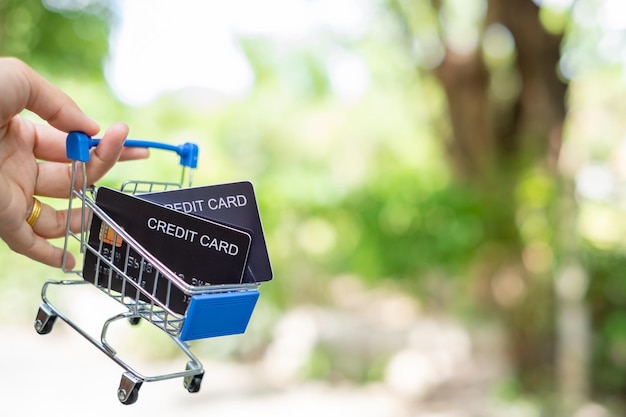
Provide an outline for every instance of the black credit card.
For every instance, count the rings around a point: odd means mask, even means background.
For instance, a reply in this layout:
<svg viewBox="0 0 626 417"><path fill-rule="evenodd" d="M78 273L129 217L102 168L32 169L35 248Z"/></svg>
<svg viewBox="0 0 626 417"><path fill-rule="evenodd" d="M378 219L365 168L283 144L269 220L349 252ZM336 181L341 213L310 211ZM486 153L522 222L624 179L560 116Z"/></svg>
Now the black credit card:
<svg viewBox="0 0 626 417"><path fill-rule="evenodd" d="M249 181L237 182L170 190L136 195L139 197L162 205L166 207L212 220L249 231L252 235L252 242L248 262L243 281L247 283L258 283L272 280L273 274L263 230L260 214L253 186Z"/></svg>
<svg viewBox="0 0 626 417"><path fill-rule="evenodd" d="M251 244L250 234L229 226L174 210L106 187L100 187L97 192L96 203L112 220L120 226L140 245L164 265L188 283L196 286L230 284L238 284L242 282ZM90 229L89 245L97 251L97 255L88 250L84 256L83 278L102 287L109 287L128 296L136 296L136 290L129 284L123 284L126 277L132 279L177 313L185 313L190 298L159 274L155 267L149 264L136 248L121 239L119 235L111 234L98 216L94 216ZM111 261L118 268L124 272L123 276L115 272L111 273L106 263L99 262L99 256ZM149 301L142 296L143 301Z"/></svg>

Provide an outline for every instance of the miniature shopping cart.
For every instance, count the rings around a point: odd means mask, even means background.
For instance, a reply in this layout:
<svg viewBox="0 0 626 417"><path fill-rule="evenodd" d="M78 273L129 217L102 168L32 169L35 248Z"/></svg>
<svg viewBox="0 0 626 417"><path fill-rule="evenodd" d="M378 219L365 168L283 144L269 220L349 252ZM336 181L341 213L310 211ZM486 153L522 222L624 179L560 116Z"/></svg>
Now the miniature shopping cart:
<svg viewBox="0 0 626 417"><path fill-rule="evenodd" d="M136 402L139 390L143 383L181 377L185 388L192 393L199 391L204 373L203 365L190 350L189 341L203 338L244 333L259 295L257 283L193 286L186 282L141 245L95 203L96 187L87 187L86 166L90 156L89 150L100 141L79 132L71 132L67 138L67 156L72 162L72 184L80 183L71 187L64 250L63 271L81 278L45 282L42 288L42 302L35 320L35 330L42 335L51 331L57 317L61 319L124 369L117 393L120 403L129 404ZM139 373L123 360L107 340L107 334L110 324L124 319L135 325L143 319L167 334L189 359L184 370L150 377ZM70 286L91 284L123 306L124 311L104 321L99 339L94 337L50 302L47 292L50 286ZM186 181L191 184L193 170L197 164L198 146L188 143L178 146L172 146L158 142L127 140L125 146L158 148L175 152L179 155L183 173L179 182L127 181L121 187L125 193L136 194L182 187ZM83 276L80 259L76 261L77 269L66 269L68 252L75 246L81 255L95 257L99 265L94 282L88 281ZM181 313L170 305L169 293L181 290L190 302L186 311ZM90 224L98 219L106 230L107 237L95 245L89 241ZM80 230L75 232L70 229L73 216L80 216ZM127 266L132 252L132 263L139 265L139 272L130 274ZM154 280L154 285L148 286L141 285L145 273ZM168 297L162 297L164 286Z"/></svg>

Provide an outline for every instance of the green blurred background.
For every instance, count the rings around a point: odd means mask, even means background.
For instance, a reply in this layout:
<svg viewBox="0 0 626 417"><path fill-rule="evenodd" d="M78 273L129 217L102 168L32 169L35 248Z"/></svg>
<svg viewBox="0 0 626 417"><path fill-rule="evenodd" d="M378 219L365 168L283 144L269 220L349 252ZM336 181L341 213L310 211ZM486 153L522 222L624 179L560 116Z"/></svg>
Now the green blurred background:
<svg viewBox="0 0 626 417"><path fill-rule="evenodd" d="M243 361L256 361L275 346L276 324L304 306L364 318L375 316L383 300L396 300L389 320L403 330L426 318L453 320L473 340L472 354L501 355L506 363L490 384L488 397L514 406L524 404L514 415L585 415L591 403L618 416L626 412L623 396L626 387L626 294L623 209L626 168L625 102L626 18L620 0L489 0L239 1L229 6L186 1L143 4L144 44L120 36L131 3L94 0L0 0L0 54L20 57L65 91L104 128L117 120L129 124L132 137L175 143L191 141L200 145L200 159L193 185L250 180L255 186L275 278L261 287L262 297L245 347L226 343L221 354ZM297 378L363 384L387 380L399 344L380 349L382 333L369 332L370 342L337 347L332 336L318 337L295 372ZM2 322L28 323L36 308L41 282L60 273L11 253L3 243L1 254ZM243 77L200 85L188 70L199 62L228 75L230 60L221 59L206 28L221 20L208 17L221 7L229 11L228 43L243 61ZM167 156L154 151L149 161L119 163L99 184L115 186L125 179L178 179L178 166ZM154 57L164 39L178 47L177 54L166 48ZM338 332L353 333L354 321ZM169 22L157 20L169 11Z"/></svg>

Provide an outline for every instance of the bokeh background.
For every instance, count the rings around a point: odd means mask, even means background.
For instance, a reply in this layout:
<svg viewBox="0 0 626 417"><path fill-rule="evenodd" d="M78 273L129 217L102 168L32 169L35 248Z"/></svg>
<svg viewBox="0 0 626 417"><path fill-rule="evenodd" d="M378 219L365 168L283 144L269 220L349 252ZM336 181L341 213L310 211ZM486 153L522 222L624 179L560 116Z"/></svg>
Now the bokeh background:
<svg viewBox="0 0 626 417"><path fill-rule="evenodd" d="M194 348L208 364L204 387L199 394L150 394L153 386L143 388L135 412L150 403L200 414L256 415L320 415L477 417L488 416L622 416L626 411L626 260L624 230L626 159L626 6L618 0L253 0L213 1L0 0L0 54L19 57L63 89L103 127L120 120L129 124L132 137L176 144L191 141L201 146L194 186L246 180L254 183L275 278L261 287L261 299L245 335L193 342ZM91 347L61 325L45 338L31 335L42 282L64 275L13 253L2 243L0 285L3 392L34 412L36 402L16 398L46 395L42 411L67 409L56 390L76 393L67 402L108 404L119 412L113 380L108 393L99 388L102 355L86 358ZM125 179L178 180L177 160L155 150L148 161L119 163L98 185L118 186ZM181 358L144 327L123 331L120 343L141 360L165 364ZM59 294L69 309L89 323L100 310L98 296ZM62 208L66 201L47 201Z"/></svg>

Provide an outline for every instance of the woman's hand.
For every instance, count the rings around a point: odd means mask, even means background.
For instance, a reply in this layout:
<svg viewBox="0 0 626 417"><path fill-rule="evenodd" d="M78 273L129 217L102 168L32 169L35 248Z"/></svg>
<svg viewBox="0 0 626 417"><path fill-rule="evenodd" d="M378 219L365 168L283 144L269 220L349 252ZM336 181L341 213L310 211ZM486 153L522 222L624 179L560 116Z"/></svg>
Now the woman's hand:
<svg viewBox="0 0 626 417"><path fill-rule="evenodd" d="M64 250L52 245L47 239L62 237L65 233L68 210L58 211L46 204L42 204L39 216L31 227L27 221L34 207L34 195L65 198L69 196L71 184L71 165L66 156L65 139L69 131L81 131L92 137L100 132L98 124L84 114L69 96L43 78L23 62L14 58L0 58L0 140L0 236L13 251L50 266L61 267ZM128 126L119 122L107 129L100 143L92 151L87 167L87 183L93 184L112 168L118 160L138 159L148 157L148 149L123 147L128 133ZM18 115L25 109L29 110L40 116L48 125L36 124ZM72 269L76 261L69 255L65 267Z"/></svg>

